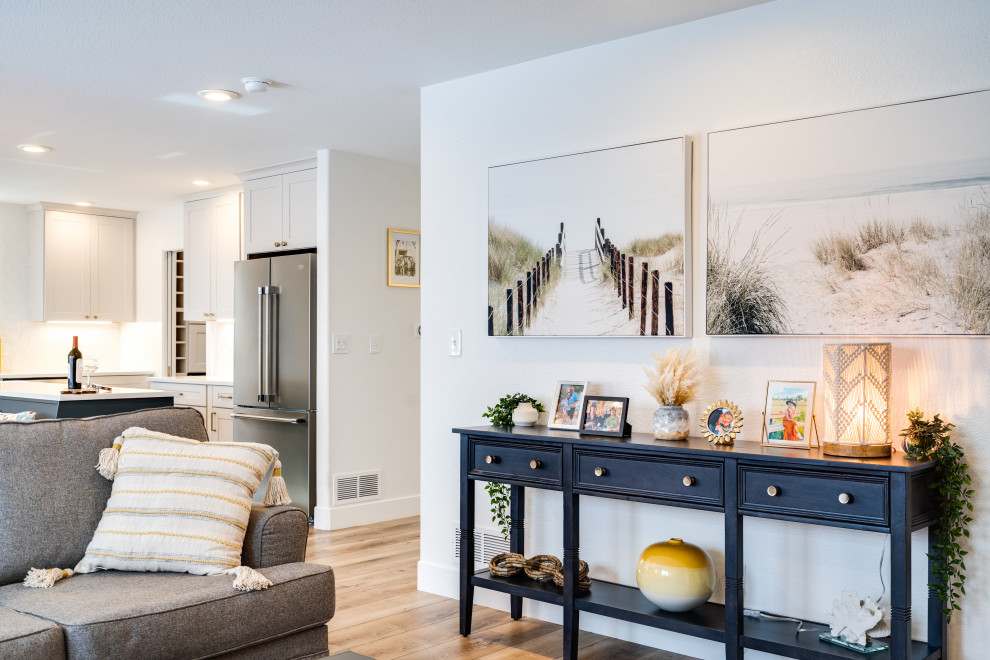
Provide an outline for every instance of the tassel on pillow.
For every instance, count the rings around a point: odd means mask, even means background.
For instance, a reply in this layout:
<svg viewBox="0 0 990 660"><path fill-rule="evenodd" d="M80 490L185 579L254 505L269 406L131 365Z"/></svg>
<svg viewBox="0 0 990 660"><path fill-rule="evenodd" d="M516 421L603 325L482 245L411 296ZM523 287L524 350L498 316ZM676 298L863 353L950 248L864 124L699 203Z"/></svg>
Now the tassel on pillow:
<svg viewBox="0 0 990 660"><path fill-rule="evenodd" d="M233 586L236 589L242 591L254 591L266 589L272 585L271 581L266 578L261 574L250 567L241 565L222 572L225 574L232 574L236 576Z"/></svg>
<svg viewBox="0 0 990 660"><path fill-rule="evenodd" d="M288 494L286 485L284 479L281 475L281 462L276 460L266 491L263 503L266 506L286 505L291 504L292 501Z"/></svg>
<svg viewBox="0 0 990 660"><path fill-rule="evenodd" d="M96 467L100 475L109 480L113 480L118 468L119 456L121 446L124 438L118 436L114 441L112 448L105 448L100 451L98 464Z"/></svg>
<svg viewBox="0 0 990 660"><path fill-rule="evenodd" d="M43 569L31 568L23 582L24 586L35 588L49 588L53 586L56 581L72 576L74 572L70 569L60 569L56 568L50 569Z"/></svg>

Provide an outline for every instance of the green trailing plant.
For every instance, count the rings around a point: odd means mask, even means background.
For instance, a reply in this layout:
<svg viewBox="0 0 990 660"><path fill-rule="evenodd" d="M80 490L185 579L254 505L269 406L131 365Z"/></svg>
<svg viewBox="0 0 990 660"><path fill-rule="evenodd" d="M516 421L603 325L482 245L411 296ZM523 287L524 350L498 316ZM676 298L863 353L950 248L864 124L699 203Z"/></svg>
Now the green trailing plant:
<svg viewBox="0 0 990 660"><path fill-rule="evenodd" d="M967 552L959 543L961 537L970 537L969 525L972 521L973 506L971 501L974 491L962 448L951 441L951 431L955 425L943 421L937 413L931 420L924 419L924 413L917 409L908 413L909 426L901 432L907 457L920 460L933 460L936 466L936 480L932 485L942 517L935 529L934 554L928 557L934 561L934 573L940 583L929 585L943 602L943 611L949 621L953 612L961 609L957 601L965 594L965 556Z"/></svg>
<svg viewBox="0 0 990 660"><path fill-rule="evenodd" d="M530 402L539 412L544 412L545 408L539 401L527 395L520 393L503 396L494 407L489 406L486 413L483 413L482 417L489 418L493 426L513 426L512 414L516 407L523 402Z"/></svg>
<svg viewBox="0 0 990 660"><path fill-rule="evenodd" d="M492 521L497 524L504 538L508 540L509 536L510 518L508 512L510 504L510 489L509 485L497 482L486 482L484 487L491 500L491 507ZM482 416L490 419L494 426L504 426L508 427L513 425L512 414L516 407L523 402L529 402L540 412L544 412L545 408L539 401L527 395L520 393L502 396L496 405L487 407L487 411Z"/></svg>

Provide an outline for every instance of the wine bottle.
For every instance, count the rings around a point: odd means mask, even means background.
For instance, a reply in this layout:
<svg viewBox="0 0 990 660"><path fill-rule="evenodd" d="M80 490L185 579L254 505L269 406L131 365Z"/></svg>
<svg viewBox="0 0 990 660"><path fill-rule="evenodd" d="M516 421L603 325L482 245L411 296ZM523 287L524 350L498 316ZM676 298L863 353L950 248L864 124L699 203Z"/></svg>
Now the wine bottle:
<svg viewBox="0 0 990 660"><path fill-rule="evenodd" d="M72 347L68 354L68 388L76 390L81 389L81 384L79 380L79 369L82 358L82 354L78 348L78 336L73 336Z"/></svg>

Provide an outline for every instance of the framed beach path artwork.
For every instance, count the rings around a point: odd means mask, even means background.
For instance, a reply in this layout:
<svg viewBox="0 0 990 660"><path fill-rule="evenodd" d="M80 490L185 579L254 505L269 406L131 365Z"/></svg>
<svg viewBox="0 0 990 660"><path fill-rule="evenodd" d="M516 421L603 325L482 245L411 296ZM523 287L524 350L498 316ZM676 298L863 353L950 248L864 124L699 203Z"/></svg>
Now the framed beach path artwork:
<svg viewBox="0 0 990 660"><path fill-rule="evenodd" d="M420 288L421 272L421 233L416 231L388 228L388 273L387 282L388 286Z"/></svg>
<svg viewBox="0 0 990 660"><path fill-rule="evenodd" d="M763 444L775 446L810 448L816 431L814 427L814 406L816 387L816 382L788 381L768 381L764 415Z"/></svg>
<svg viewBox="0 0 990 660"><path fill-rule="evenodd" d="M706 323L708 335L990 335L990 253L985 248L990 238L990 91L982 91L710 133L708 137L708 186Z"/></svg>
<svg viewBox="0 0 990 660"><path fill-rule="evenodd" d="M690 137L675 138L495 166L489 169L487 324L490 336L689 336L691 315L690 178L692 147Z"/></svg>

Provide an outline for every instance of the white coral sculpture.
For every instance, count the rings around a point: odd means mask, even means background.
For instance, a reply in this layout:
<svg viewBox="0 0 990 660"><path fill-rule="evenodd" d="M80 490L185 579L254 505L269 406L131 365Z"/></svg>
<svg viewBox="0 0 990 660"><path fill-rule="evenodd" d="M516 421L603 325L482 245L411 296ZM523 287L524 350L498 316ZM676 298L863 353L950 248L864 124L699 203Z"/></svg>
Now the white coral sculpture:
<svg viewBox="0 0 990 660"><path fill-rule="evenodd" d="M654 352L655 369L643 368L649 380L644 387L661 406L680 406L692 399L695 395L699 380L697 371L695 354L692 348L687 350L674 348L663 355Z"/></svg>
<svg viewBox="0 0 990 660"><path fill-rule="evenodd" d="M867 632L879 622L883 615L883 611L872 598L867 597L861 600L855 590L842 590L841 599L833 600L833 608L826 620L830 627L832 637L840 637L848 642L863 646L867 645Z"/></svg>

